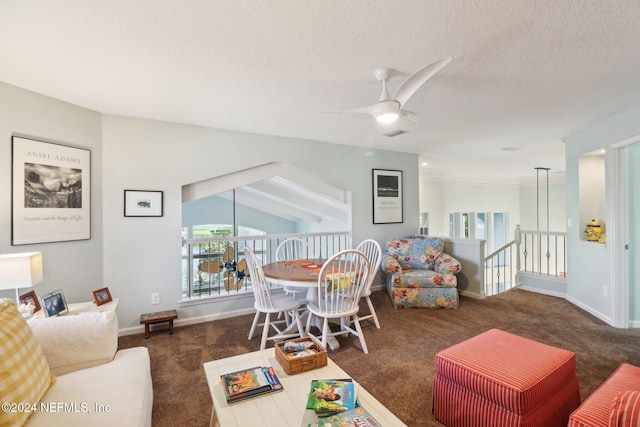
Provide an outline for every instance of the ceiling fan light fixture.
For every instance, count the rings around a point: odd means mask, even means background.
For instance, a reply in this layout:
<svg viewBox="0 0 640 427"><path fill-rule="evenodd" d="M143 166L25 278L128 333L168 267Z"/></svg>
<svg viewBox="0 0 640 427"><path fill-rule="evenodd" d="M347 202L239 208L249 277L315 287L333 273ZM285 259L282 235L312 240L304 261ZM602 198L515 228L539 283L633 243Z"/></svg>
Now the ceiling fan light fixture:
<svg viewBox="0 0 640 427"><path fill-rule="evenodd" d="M376 105L373 110L373 115L378 122L386 124L391 123L397 120L399 116L399 105L397 102L390 100L386 101L382 101L377 104Z"/></svg>
<svg viewBox="0 0 640 427"><path fill-rule="evenodd" d="M383 124L391 123L397 120L399 116L398 115L397 113L385 113L387 114L382 114L377 116L376 119L379 123L385 123Z"/></svg>

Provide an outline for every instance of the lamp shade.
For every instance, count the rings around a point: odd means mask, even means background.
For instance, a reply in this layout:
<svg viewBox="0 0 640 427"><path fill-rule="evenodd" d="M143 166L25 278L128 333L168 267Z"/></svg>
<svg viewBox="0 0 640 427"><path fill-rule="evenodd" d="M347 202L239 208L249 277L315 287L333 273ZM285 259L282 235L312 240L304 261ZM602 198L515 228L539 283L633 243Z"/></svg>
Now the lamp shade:
<svg viewBox="0 0 640 427"><path fill-rule="evenodd" d="M26 287L31 287L43 280L43 271L42 254L39 252L26 253L8 254L0 255L0 289L16 289Z"/></svg>

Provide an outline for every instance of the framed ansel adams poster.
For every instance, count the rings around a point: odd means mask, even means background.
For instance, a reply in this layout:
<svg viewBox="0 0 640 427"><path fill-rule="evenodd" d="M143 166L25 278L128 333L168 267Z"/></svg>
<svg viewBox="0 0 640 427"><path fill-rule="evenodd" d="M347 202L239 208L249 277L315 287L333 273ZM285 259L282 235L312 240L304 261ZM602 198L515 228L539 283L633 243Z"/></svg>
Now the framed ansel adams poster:
<svg viewBox="0 0 640 427"><path fill-rule="evenodd" d="M91 154L89 150L14 136L12 140L12 245L17 245L90 239Z"/></svg>
<svg viewBox="0 0 640 427"><path fill-rule="evenodd" d="M373 169L373 224L398 223L403 223L403 202L402 171Z"/></svg>

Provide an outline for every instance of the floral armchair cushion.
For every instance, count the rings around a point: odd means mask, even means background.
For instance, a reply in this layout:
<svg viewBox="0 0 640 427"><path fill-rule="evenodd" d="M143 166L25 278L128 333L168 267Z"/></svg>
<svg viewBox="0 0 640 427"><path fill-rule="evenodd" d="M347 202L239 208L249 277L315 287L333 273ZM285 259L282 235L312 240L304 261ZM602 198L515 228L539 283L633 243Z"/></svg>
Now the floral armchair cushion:
<svg viewBox="0 0 640 427"><path fill-rule="evenodd" d="M382 257L381 267L384 272L388 274L399 273L409 270L433 270L438 273L443 274L457 274L461 269L460 263L453 257L444 253L444 242L438 238L428 238L424 239L391 239L387 241L386 250Z"/></svg>

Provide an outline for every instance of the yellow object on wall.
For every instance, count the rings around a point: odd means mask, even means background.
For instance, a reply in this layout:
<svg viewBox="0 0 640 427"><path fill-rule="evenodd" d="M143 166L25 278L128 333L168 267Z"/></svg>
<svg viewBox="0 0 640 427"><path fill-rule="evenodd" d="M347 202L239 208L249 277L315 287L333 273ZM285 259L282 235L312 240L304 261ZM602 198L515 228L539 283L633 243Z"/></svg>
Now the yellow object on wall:
<svg viewBox="0 0 640 427"><path fill-rule="evenodd" d="M603 235L602 228L599 222L593 219L589 222L588 222L584 231L585 236L586 240L591 241L596 241L596 242L600 241L600 236Z"/></svg>

